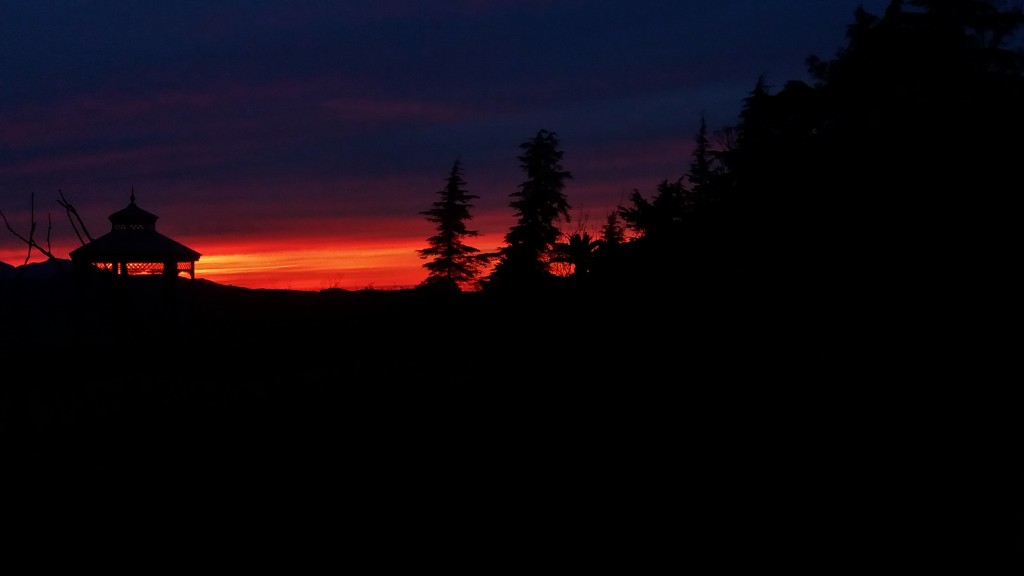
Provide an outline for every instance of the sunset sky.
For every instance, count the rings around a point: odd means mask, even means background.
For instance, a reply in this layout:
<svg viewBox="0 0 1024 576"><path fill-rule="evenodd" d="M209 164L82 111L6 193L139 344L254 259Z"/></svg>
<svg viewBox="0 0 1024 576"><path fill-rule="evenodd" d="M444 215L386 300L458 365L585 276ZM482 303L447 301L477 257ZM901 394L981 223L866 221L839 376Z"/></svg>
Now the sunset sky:
<svg viewBox="0 0 1024 576"><path fill-rule="evenodd" d="M509 196L525 178L517 159L520 144L544 128L559 134L564 168L574 175L565 188L574 221L560 226L569 233L582 226L594 233L635 188L650 198L659 182L684 175L702 114L712 131L735 123L742 103L761 75L777 89L791 79L807 80L806 56L832 57L843 45L857 5L881 16L889 0L403 0L263 1L256 0L104 1L13 0L0 3L0 209L17 232L28 235L33 194L39 242L44 244L49 217L52 253L63 258L80 244L58 201L60 191L77 208L94 238L109 231L108 215L127 206L133 187L140 207L159 216L156 230L201 253L196 277L243 287L313 290L405 287L420 283L427 275L417 251L436 230L421 213L435 202L456 157L461 159L468 192L477 195L468 227L482 234L466 242L485 251L497 250L515 220ZM0 261L22 265L28 248L4 228L0 232Z"/></svg>

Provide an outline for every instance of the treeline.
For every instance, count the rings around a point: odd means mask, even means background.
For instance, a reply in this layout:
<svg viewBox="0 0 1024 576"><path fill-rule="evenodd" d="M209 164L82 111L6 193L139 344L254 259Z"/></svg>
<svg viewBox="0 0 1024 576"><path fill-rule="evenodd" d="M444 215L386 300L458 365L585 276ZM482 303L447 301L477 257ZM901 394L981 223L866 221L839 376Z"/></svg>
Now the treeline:
<svg viewBox="0 0 1024 576"><path fill-rule="evenodd" d="M1024 12L974 0L893 0L881 16L857 8L843 47L832 58L808 57L807 64L813 82L788 81L779 89L759 77L741 106L737 123L711 132L701 118L689 167L685 174L664 179L649 198L635 190L628 202L610 213L599 233L568 229L570 204L563 188L572 174L562 166L557 133L543 129L522 144L519 160L526 177L509 202L517 218L498 253L485 254L468 243L478 233L468 228L474 196L466 190L459 159L453 164L447 185L426 215L438 228L420 254L429 273L422 288L495 290L565 285L607 288L753 283L776 286L855 287L869 293L939 275L931 280L988 272L1007 254L1012 199L1019 193L1020 136L1024 121L1024 53L1012 35L1024 24Z"/></svg>

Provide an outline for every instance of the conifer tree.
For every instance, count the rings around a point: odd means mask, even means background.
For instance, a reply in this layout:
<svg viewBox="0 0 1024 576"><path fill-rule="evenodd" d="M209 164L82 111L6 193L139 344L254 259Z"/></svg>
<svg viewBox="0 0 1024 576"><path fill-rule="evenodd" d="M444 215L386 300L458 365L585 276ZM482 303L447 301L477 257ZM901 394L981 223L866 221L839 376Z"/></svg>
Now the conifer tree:
<svg viewBox="0 0 1024 576"><path fill-rule="evenodd" d="M605 225L601 229L601 237L602 247L616 247L622 244L625 240L624 230L619 220L619 210L614 210L608 213Z"/></svg>
<svg viewBox="0 0 1024 576"><path fill-rule="evenodd" d="M695 145L690 166L685 176L690 185L689 196L686 203L691 206L701 206L710 200L713 171L713 159L710 142L707 133L708 128L704 117L702 114L699 128L695 138Z"/></svg>
<svg viewBox="0 0 1024 576"><path fill-rule="evenodd" d="M570 221L568 200L564 193L565 181L572 178L572 173L563 169L561 162L563 155L556 133L541 128L535 136L519 145L523 153L518 157L528 179L519 185L519 190L510 194L513 199L509 205L515 209L518 220L505 236L506 244L499 252L499 261L486 282L491 285L506 283L523 284L532 284L550 277L549 269L551 253L562 234L556 222L562 218L566 222Z"/></svg>
<svg viewBox="0 0 1024 576"><path fill-rule="evenodd" d="M430 260L423 265L429 272L421 286L430 286L458 290L475 282L488 257L480 253L479 249L465 244L465 238L479 236L479 231L467 229L466 221L471 219L471 200L479 198L466 190L462 172L461 159L456 159L446 180L446 185L439 193L440 199L434 202L431 209L421 212L428 220L436 225L437 233L428 239L429 248L417 250L419 257Z"/></svg>

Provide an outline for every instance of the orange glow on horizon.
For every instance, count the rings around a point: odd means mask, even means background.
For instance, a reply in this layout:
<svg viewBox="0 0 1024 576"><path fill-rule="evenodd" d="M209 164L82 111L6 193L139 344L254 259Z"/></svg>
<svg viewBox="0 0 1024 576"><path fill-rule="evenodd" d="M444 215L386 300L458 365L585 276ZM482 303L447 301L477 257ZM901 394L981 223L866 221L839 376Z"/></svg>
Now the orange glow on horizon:
<svg viewBox="0 0 1024 576"><path fill-rule="evenodd" d="M325 238L262 239L241 242L205 238L195 244L203 246L202 256L196 263L196 277L222 284L250 288L282 289L317 291L330 288L353 290L368 289L397 289L414 287L426 279L428 271L422 266L428 261L419 257L417 250L426 247L425 240L417 238L340 238L334 236ZM490 247L481 250L498 250Z"/></svg>
<svg viewBox="0 0 1024 576"><path fill-rule="evenodd" d="M309 244L283 247L271 244L207 246L207 252L196 263L196 276L221 284L252 288L303 290L315 291L330 288L357 289L372 288L391 289L412 287L426 279L425 261L415 252L423 243L397 244L393 242L380 242L375 244L334 244L316 243L317 249L308 249Z"/></svg>
<svg viewBox="0 0 1024 576"><path fill-rule="evenodd" d="M416 251L427 246L422 239L378 239L300 238L239 240L204 237L178 240L182 243L199 251L201 256L195 264L196 279L205 279L219 284L258 289L278 289L312 291L334 288L351 290L412 288L427 278L427 270L422 266L428 261L419 257ZM14 266L24 264L26 249L5 245L0 251L0 260ZM66 258L73 245L67 249L54 247L52 251L58 258ZM34 250L30 263L44 262L46 257Z"/></svg>

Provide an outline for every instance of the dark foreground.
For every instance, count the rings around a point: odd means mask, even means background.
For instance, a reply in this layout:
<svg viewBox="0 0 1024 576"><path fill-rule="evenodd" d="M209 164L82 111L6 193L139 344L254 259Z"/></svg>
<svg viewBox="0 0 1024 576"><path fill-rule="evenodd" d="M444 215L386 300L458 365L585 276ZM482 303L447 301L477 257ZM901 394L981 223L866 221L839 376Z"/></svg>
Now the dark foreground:
<svg viewBox="0 0 1024 576"><path fill-rule="evenodd" d="M654 301L623 304L602 295L577 293L494 297L480 293L434 294L417 291L320 291L252 290L178 278L66 279L45 282L9 281L3 287L4 434L18 444L47 446L34 456L47 466L104 469L155 466L167 473L187 461L208 459L211 466L279 466L283 458L289 470L333 464L341 452L424 465L452 458L466 465L473 458L508 460L517 450L550 460L553 467L619 450L660 462L688 419L708 383L725 381L738 367L708 356L696 344L714 336L692 311L688 323L678 324L682 312Z"/></svg>
<svg viewBox="0 0 1024 576"><path fill-rule="evenodd" d="M2 319L0 404L6 477L68 495L97 480L109 490L141 493L189 508L210 497L231 509L231 520L263 524L270 515L313 513L352 528L384 558L404 557L380 542L403 541L407 554L485 556L492 566L533 570L544 554L555 553L545 566L579 567L580 562L650 573L672 549L715 559L724 568L772 564L811 569L862 565L901 544L910 521L870 519L891 512L893 494L924 495L901 472L927 462L928 450L907 440L916 400L894 392L893 375L851 362L816 318L789 313L784 304L755 311L723 294L660 290L622 292L569 290L541 295L437 294L414 290L301 292L245 289L182 279L88 279L70 278L0 281Z"/></svg>

